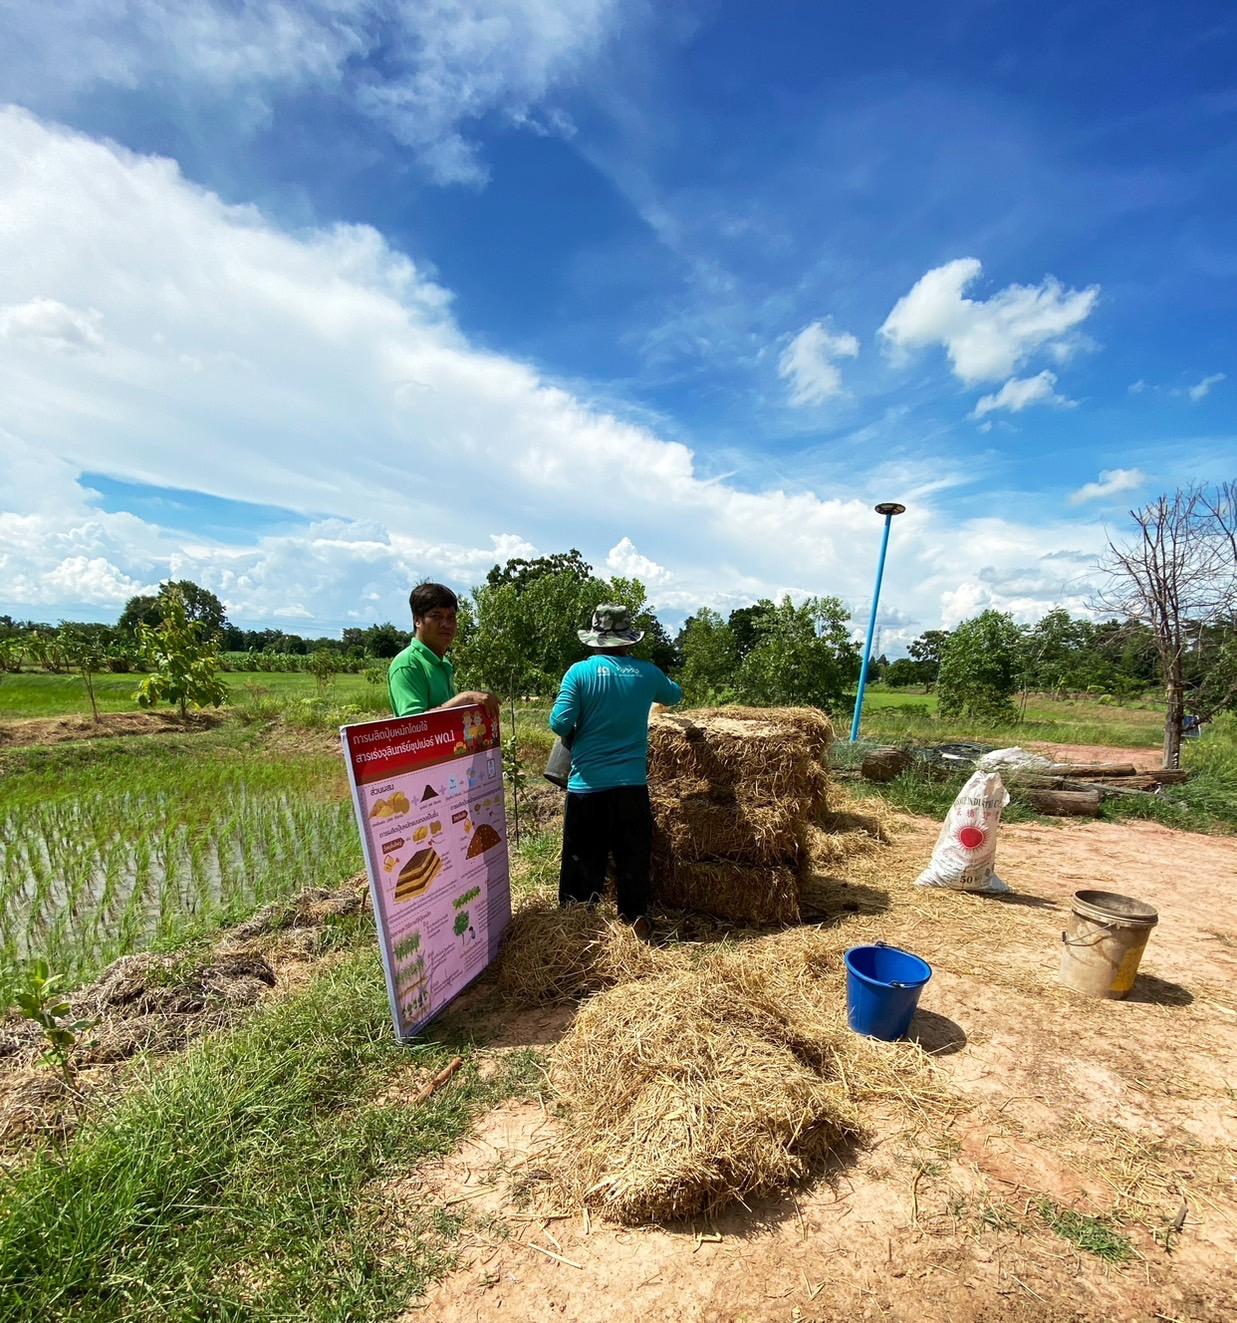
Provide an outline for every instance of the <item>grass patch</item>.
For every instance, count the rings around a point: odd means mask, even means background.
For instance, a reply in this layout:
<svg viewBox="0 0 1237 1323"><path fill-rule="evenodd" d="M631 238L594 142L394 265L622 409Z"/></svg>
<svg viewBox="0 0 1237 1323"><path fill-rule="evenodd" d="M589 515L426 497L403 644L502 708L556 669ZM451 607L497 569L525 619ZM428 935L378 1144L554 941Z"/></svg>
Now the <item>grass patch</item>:
<svg viewBox="0 0 1237 1323"><path fill-rule="evenodd" d="M0 720L71 715L89 715L91 710L80 675L23 672L0 677ZM261 690L282 705L319 697L316 679L310 673L246 672L226 672L222 673L229 692L228 707L242 707L248 690ZM383 712L388 710L386 686L375 686L357 674L341 674L334 677L324 697L328 703L368 710L372 702L380 701ZM126 712L139 710L133 695L143 677L140 673L113 674L104 671L93 679L100 712Z"/></svg>
<svg viewBox="0 0 1237 1323"><path fill-rule="evenodd" d="M884 743L914 742L929 743L972 741L1006 747L1030 741L1069 744L1094 744L1136 748L1157 746L1162 741L1163 711L1145 704L1122 705L1103 703L1091 698L1057 700L1045 695L1031 695L1023 721L985 726L969 720L947 720L938 715L936 694L873 689L866 690L861 737ZM839 729L849 725L849 712L838 717Z"/></svg>
<svg viewBox="0 0 1237 1323"><path fill-rule="evenodd" d="M381 1183L457 1146L478 1113L529 1086L538 1070L535 1054L506 1054L496 1075L482 1080L471 1050L430 1041L413 1050L394 1042L378 961L367 952L347 959L296 997L271 1004L238 1032L203 1040L172 1065L147 1073L113 1110L89 1121L62 1159L45 1151L0 1186L0 1320L308 1319L354 1320L384 1318L411 1302L450 1265L458 1221L446 1215L417 1213L381 1192ZM437 1071L458 1051L466 1062L453 1084L416 1108L409 1107L408 1066Z"/></svg>
<svg viewBox="0 0 1237 1323"><path fill-rule="evenodd" d="M880 797L905 812L943 821L971 772L935 774L921 767L912 766L892 781L882 784L859 780L846 782L848 792L861 797ZM1011 791L1011 801L1002 814L1002 822L1039 821L1042 817L1026 804L1020 801L1014 787Z"/></svg>
<svg viewBox="0 0 1237 1323"><path fill-rule="evenodd" d="M1120 1264L1128 1261L1133 1255L1133 1246L1127 1237L1115 1230L1108 1219L1080 1214L1075 1211L1061 1208L1050 1200L1041 1200L1038 1205L1039 1216L1051 1230L1080 1250L1098 1257L1111 1264Z"/></svg>
<svg viewBox="0 0 1237 1323"><path fill-rule="evenodd" d="M548 887L557 889L559 879L561 846L561 829L527 831L523 833L519 849L512 852L511 863L512 892L516 895Z"/></svg>

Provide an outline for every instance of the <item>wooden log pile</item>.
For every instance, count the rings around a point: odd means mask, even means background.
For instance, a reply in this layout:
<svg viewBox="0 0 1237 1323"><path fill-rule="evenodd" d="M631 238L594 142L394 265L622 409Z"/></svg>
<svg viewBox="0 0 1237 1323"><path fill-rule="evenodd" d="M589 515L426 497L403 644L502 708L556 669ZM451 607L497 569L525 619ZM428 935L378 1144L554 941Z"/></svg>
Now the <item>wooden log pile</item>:
<svg viewBox="0 0 1237 1323"><path fill-rule="evenodd" d="M1143 795L1157 792L1160 786L1180 784L1189 777L1185 769L1138 770L1133 764L1105 763L1078 764L1056 763L1043 768L1009 771L1006 775L1007 784L1019 790L1021 797L1040 813L1061 816L1099 816L1101 802L1108 796Z"/></svg>
<svg viewBox="0 0 1237 1323"><path fill-rule="evenodd" d="M1105 797L1156 793L1161 786L1182 784L1190 774L1186 769L1139 770L1133 763L1052 763L1036 768L1009 767L1001 769L1006 784L1039 813L1062 816L1098 816ZM865 779L880 782L892 780L910 765L914 757L903 748L879 747L869 751L862 761L861 774Z"/></svg>

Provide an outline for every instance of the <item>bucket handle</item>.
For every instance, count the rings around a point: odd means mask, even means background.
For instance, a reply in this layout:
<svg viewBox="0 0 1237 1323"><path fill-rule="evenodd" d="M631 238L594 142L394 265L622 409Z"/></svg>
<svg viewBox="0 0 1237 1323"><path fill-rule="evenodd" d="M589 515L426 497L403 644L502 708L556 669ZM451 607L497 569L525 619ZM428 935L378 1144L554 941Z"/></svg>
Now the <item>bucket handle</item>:
<svg viewBox="0 0 1237 1323"><path fill-rule="evenodd" d="M1101 932L1087 938L1070 939L1066 931L1062 931L1061 938L1063 943L1068 946L1092 946L1103 940L1114 932L1119 925L1113 924L1099 925Z"/></svg>

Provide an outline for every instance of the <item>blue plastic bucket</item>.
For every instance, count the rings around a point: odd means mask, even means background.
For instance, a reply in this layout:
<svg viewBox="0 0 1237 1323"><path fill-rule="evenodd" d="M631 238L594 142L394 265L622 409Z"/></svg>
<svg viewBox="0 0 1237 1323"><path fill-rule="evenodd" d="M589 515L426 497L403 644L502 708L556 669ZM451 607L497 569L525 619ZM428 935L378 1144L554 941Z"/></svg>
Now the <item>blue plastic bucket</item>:
<svg viewBox="0 0 1237 1323"><path fill-rule="evenodd" d="M845 953L849 1026L857 1033L887 1041L895 1041L905 1037L915 1013L921 992L931 977L931 967L921 958L895 947L883 945L853 947Z"/></svg>

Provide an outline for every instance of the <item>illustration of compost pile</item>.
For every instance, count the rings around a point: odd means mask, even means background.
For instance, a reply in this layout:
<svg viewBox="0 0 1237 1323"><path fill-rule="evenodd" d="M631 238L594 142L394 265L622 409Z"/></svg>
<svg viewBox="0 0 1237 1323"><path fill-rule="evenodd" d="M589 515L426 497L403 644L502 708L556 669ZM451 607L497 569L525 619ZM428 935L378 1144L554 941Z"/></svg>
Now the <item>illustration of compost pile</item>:
<svg viewBox="0 0 1237 1323"><path fill-rule="evenodd" d="M653 892L664 907L695 910L757 927L790 924L800 921L799 877L812 822L825 809L828 784L826 764L833 731L827 718L814 708L753 709L732 707L653 716L649 731L649 785L654 817Z"/></svg>

